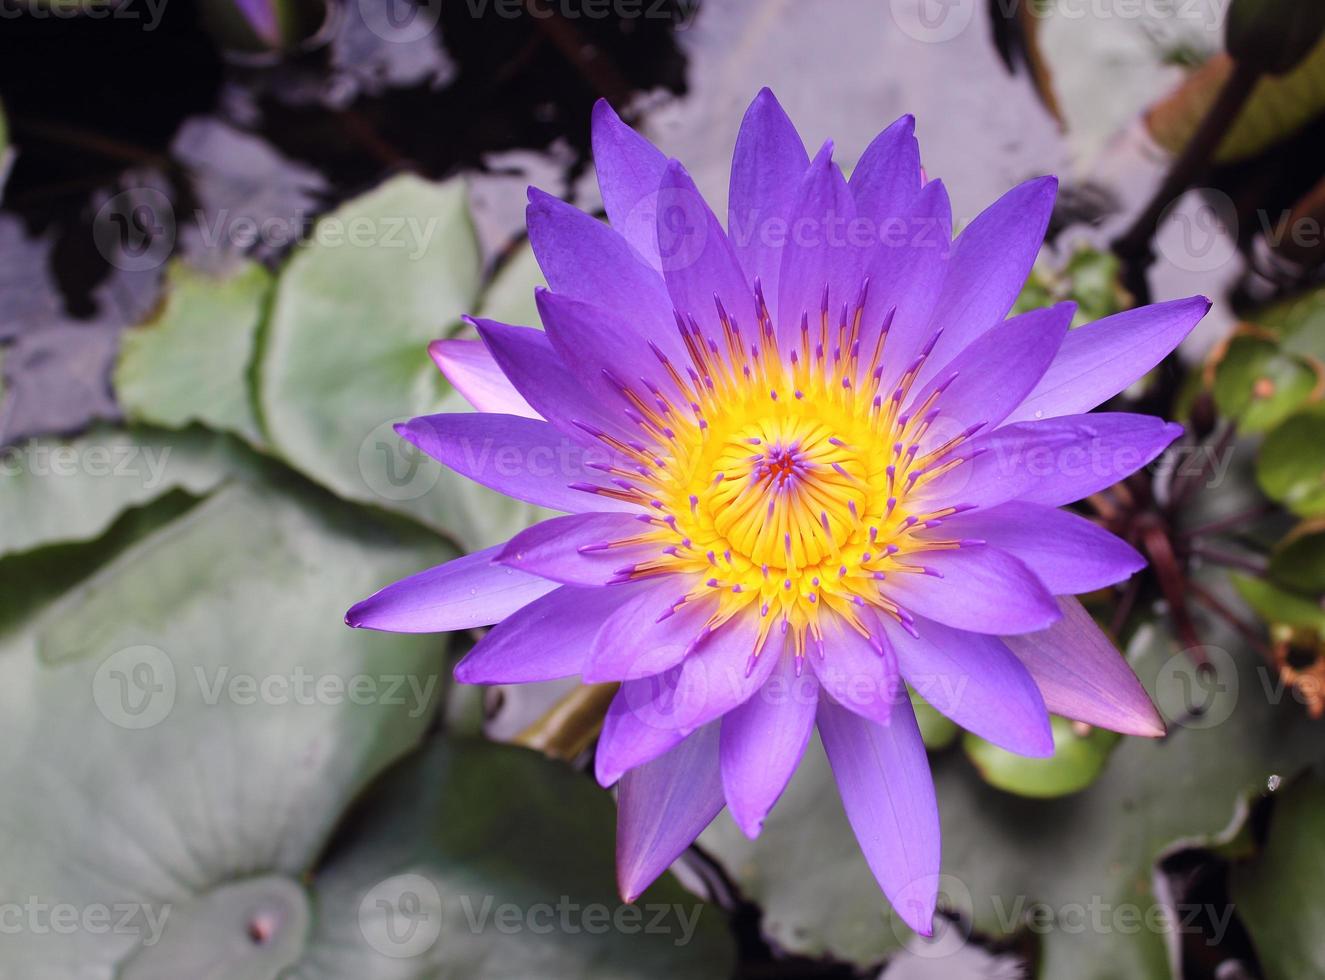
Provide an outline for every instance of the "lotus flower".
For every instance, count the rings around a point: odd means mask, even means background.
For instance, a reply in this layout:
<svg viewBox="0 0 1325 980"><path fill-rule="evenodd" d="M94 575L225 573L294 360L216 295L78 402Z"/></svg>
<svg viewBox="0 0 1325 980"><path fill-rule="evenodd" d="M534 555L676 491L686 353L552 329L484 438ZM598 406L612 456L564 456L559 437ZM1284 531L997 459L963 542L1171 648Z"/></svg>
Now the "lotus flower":
<svg viewBox="0 0 1325 980"><path fill-rule="evenodd" d="M399 435L454 470L510 496L565 512L493 547L404 579L353 607L350 625L415 633L495 625L455 668L460 682L503 685L579 675L586 682L620 682L596 748L595 773L604 787L619 783L618 872L622 896L633 901L725 807L745 834L757 836L817 729L865 859L903 920L930 934L941 864L936 798L907 683L963 727L1017 754L1052 754L1050 712L1133 735L1160 736L1163 723L1126 663L1072 595L1122 581L1145 564L1130 546L1062 506L1101 490L1156 458L1182 431L1157 417L1089 412L1161 362L1209 308L1200 296L1127 312L1070 331L1072 303L1006 318L1041 246L1056 191L1053 177L1020 184L952 239L950 205L942 182L924 180L912 117L901 118L872 141L847 181L826 144L812 160L773 94L763 90L746 113L735 148L725 231L684 169L626 126L604 102L594 109L593 152L610 227L533 188L526 218L533 248L550 287L536 294L543 330L473 319L481 341L437 341L431 355L478 412L420 417L398 427Z"/></svg>

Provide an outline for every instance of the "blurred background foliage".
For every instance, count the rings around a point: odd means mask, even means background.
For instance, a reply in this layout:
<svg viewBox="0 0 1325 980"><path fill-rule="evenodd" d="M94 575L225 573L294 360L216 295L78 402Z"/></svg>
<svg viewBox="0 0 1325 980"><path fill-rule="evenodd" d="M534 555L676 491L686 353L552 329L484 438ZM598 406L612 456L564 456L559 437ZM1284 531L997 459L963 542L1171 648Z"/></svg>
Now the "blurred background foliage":
<svg viewBox="0 0 1325 980"><path fill-rule="evenodd" d="M31 902L169 907L160 943L132 934L19 930L0 943L0 977L813 977L1266 978L1322 977L1325 663L1325 173L1325 44L1318 4L960 0L925 20L919 0L605 4L599 17L577 4L360 0L209 0L197 4L6 0L0 47L0 461L0 907ZM1018 307L1075 300L1080 324L1153 300L1205 292L1216 307L1176 356L1121 397L1118 404L1184 421L1189 433L1160 463L1087 501L1082 511L1142 549L1151 568L1086 603L1125 651L1171 725L1163 741L1129 740L1056 718L1054 758L1022 760L957 729L917 698L945 821L943 929L925 942L892 917L848 832L821 753L813 749L757 842L722 817L642 901L704 907L693 935L477 929L464 902L616 904L611 800L586 773L603 692L564 683L482 691L452 684L448 666L474 638L359 634L340 624L348 604L404 574L504 539L542 515L446 472L394 438L392 422L465 405L427 358L428 341L460 334L462 313L536 325L531 292L542 280L521 231L527 182L599 211L586 129L593 100L605 96L692 171L720 213L738 114L762 84L775 88L812 145L832 134L846 166L895 115L915 111L929 175L945 177L961 225L1014 181L1049 171L1064 178L1051 235ZM370 697L262 698L229 683L301 677L371 685ZM439 930L404 953L381 933L416 881L417 914ZM1071 912L1101 909L1080 928Z"/></svg>

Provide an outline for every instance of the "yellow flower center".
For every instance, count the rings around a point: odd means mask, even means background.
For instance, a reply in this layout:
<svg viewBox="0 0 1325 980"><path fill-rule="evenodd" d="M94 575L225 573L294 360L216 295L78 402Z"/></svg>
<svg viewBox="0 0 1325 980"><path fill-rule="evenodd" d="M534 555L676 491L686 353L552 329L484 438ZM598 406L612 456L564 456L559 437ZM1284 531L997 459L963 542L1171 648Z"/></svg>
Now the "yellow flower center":
<svg viewBox="0 0 1325 980"><path fill-rule="evenodd" d="M653 514L649 531L622 544L657 544L659 556L626 570L630 578L684 572L692 586L683 600L712 603L711 628L755 604L762 619L759 646L776 628L792 634L798 656L821 639L820 611L830 608L866 634L856 610L865 605L905 623L908 614L886 596L890 576L925 573L922 565L901 561L908 553L958 547L959 541L918 540L913 534L957 511L953 506L927 512L916 500L917 488L965 459L954 451L973 431L965 430L940 443L933 432L942 385L914 407L906 403L925 356L923 352L888 391L881 390L888 324L864 352L860 349L860 311L832 326L824 310L815 329L804 319L794 351L780 350L762 299L758 344L750 344L721 309L722 337L706 338L692 320L681 327L691 363L681 368L663 360L681 397L648 403L624 384L621 389L658 446L647 454L618 442L613 445L641 464L618 496L647 503Z"/></svg>

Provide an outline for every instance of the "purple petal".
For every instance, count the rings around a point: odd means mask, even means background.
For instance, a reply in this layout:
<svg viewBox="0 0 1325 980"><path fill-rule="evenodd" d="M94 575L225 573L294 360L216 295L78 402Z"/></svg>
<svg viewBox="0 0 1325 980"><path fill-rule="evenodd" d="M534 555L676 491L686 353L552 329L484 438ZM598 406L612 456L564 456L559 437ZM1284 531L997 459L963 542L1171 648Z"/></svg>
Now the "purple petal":
<svg viewBox="0 0 1325 980"><path fill-rule="evenodd" d="M583 428L574 424L574 420L590 423L598 429L620 435L624 430L621 416L608 414L563 363L545 332L530 327L512 326L489 320L466 318L479 333L502 372L542 418L546 419L578 442L594 439Z"/></svg>
<svg viewBox="0 0 1325 980"><path fill-rule="evenodd" d="M745 327L747 336L755 337L753 293L725 231L694 184L690 176L679 163L671 160L663 176L658 199L658 243L664 278L673 309L692 318L712 337L721 337L716 302L720 301L727 313Z"/></svg>
<svg viewBox="0 0 1325 980"><path fill-rule="evenodd" d="M695 730L747 701L764 685L777 662L782 649L780 637L771 638L754 658L759 619L751 610L740 613L705 637L681 664L674 704L677 721L682 731Z"/></svg>
<svg viewBox="0 0 1325 980"><path fill-rule="evenodd" d="M1077 599L1064 595L1057 600L1063 614L1062 619L1045 631L1005 638L1008 647L1026 666L1038 685L1049 711L1095 726L1127 734L1156 737L1166 734L1163 722L1146 692L1122 656Z"/></svg>
<svg viewBox="0 0 1325 980"><path fill-rule="evenodd" d="M1008 554L988 546L972 545L953 550L909 553L905 557L907 565L925 568L926 573L888 572L882 587L884 593L910 612L962 630L999 635L1023 633L1045 629L1059 618L1060 614L1052 596L1025 565Z"/></svg>
<svg viewBox="0 0 1325 980"><path fill-rule="evenodd" d="M1054 595L1088 592L1120 582L1145 566L1144 557L1122 540L1079 515L1037 504L1014 501L991 508L962 514L946 519L932 534L936 537L978 539L1013 556L1025 564Z"/></svg>
<svg viewBox="0 0 1325 980"><path fill-rule="evenodd" d="M429 344L428 350L435 363L450 382L477 411L537 419L541 417L516 390L497 365L488 349L480 340L438 340Z"/></svg>
<svg viewBox="0 0 1325 980"><path fill-rule="evenodd" d="M282 47L283 41L278 6L275 0L235 0L235 5L260 39L273 48Z"/></svg>
<svg viewBox="0 0 1325 980"><path fill-rule="evenodd" d="M605 544L637 536L649 528L633 515L617 513L589 513L553 518L539 523L517 534L502 547L495 560L500 564L564 584L586 586L606 586L625 577L618 573L634 559L642 556L640 547L600 547ZM657 546L650 546L645 553L652 555L658 551Z"/></svg>
<svg viewBox="0 0 1325 980"><path fill-rule="evenodd" d="M821 315L826 287L830 333L835 339L843 305L853 314L859 297L867 254L866 243L854 241L848 233L856 216L855 203L841 172L831 159L832 145L830 141L817 154L802 178L791 211L791 223L782 253L778 292L778 340L783 353L802 348L801 327L802 315L808 316L811 348L821 337Z"/></svg>
<svg viewBox="0 0 1325 980"><path fill-rule="evenodd" d="M496 546L448 562L394 583L353 606L346 614L346 623L353 627L408 633L445 632L495 623L556 588L556 584L511 568L492 564L500 546Z"/></svg>
<svg viewBox="0 0 1325 980"><path fill-rule="evenodd" d="M627 318L598 306L541 289L536 291L536 301L550 341L562 361L586 390L607 412L621 411L629 404L617 382L630 386L638 392L647 394L651 384L670 394L676 390L658 357L650 347L651 342L682 372L689 359L674 326L666 334L646 339L638 334L637 326Z"/></svg>
<svg viewBox="0 0 1325 980"><path fill-rule="evenodd" d="M1054 750L1052 731L1044 701L1030 673L998 637L956 630L927 619L915 623L916 637L890 621L885 625L896 649L902 673L915 692L958 725L1014 753L1030 756L1050 756Z"/></svg>
<svg viewBox="0 0 1325 980"><path fill-rule="evenodd" d="M942 291L933 314L932 324L943 331L929 363L930 370L946 362L980 335L1003 320L1024 285L1041 246L1054 203L1057 181L1054 177L1039 177L1017 186L979 215L959 236L953 246Z"/></svg>
<svg viewBox="0 0 1325 980"><path fill-rule="evenodd" d="M418 448L464 476L507 495L560 511L639 511L639 507L596 492L573 489L572 484L607 486L603 473L589 464L610 465L620 462L604 447L586 446L564 434L547 422L504 415L466 413L424 416L396 426L397 433Z"/></svg>
<svg viewBox="0 0 1325 980"><path fill-rule="evenodd" d="M858 214L868 218L877 225L905 212L922 187L919 146L914 134L915 118L908 114L900 118L876 136L866 149L851 174L849 186L856 201Z"/></svg>
<svg viewBox="0 0 1325 980"><path fill-rule="evenodd" d="M919 934L930 936L938 891L941 847L938 809L926 753L909 699L897 699L890 724L883 726L864 719L822 698L816 719L848 818L871 870L899 916Z"/></svg>
<svg viewBox="0 0 1325 980"><path fill-rule="evenodd" d="M556 198L531 188L527 216L529 240L549 285L554 292L611 310L633 322L632 334L646 337L674 331L671 301L661 277L617 231Z"/></svg>
<svg viewBox="0 0 1325 980"><path fill-rule="evenodd" d="M1159 418L1125 413L1094 413L1006 425L987 435L978 435L958 453L968 460L947 473L917 487L915 494L917 501L987 507L1015 499L1055 506L1071 503L1114 484L1155 459L1183 431L1181 426Z"/></svg>
<svg viewBox="0 0 1325 980"><path fill-rule="evenodd" d="M812 648L807 657L825 692L838 704L879 724L888 724L892 716L896 699L901 695L898 663L894 649L877 618L867 610L859 610L861 618L871 632L871 638L866 638L837 615L822 616L820 621L824 636L823 654Z"/></svg>
<svg viewBox="0 0 1325 980"><path fill-rule="evenodd" d="M882 389L889 392L931 338L930 320L942 287L952 246L952 208L943 183L936 179L925 186L915 197L911 205L897 216L886 218L879 229L880 241L867 257L865 271L870 281L865 314L862 318L862 351L872 351L880 323L889 309L896 309L883 349Z"/></svg>
<svg viewBox="0 0 1325 980"><path fill-rule="evenodd" d="M783 243L775 233L789 227L796 191L809 165L809 159L799 134L769 89L763 88L744 115L733 156L729 196L728 233L747 279L752 283L758 277L775 323L778 319L776 304Z"/></svg>
<svg viewBox="0 0 1325 980"><path fill-rule="evenodd" d="M1022 405L1010 417L1012 421L1054 417L1086 412L1122 391L1162 361L1183 340L1210 308L1210 301L1201 295L1136 309L1105 318L1070 332L1049 369Z"/></svg>
<svg viewBox="0 0 1325 980"><path fill-rule="evenodd" d="M608 709L595 753L595 777L604 788L613 785L628 771L652 761L679 743L685 736L674 724L671 709L677 671L669 671L661 675L623 682Z"/></svg>
<svg viewBox="0 0 1325 980"><path fill-rule="evenodd" d="M786 787L805 750L812 733L819 697L818 684L812 672L803 670L797 677L794 658L787 649L778 654L771 676L753 697L727 714L721 722L720 760L724 792L731 815L744 833L752 839L758 836L765 818Z"/></svg>
<svg viewBox="0 0 1325 980"><path fill-rule="evenodd" d="M992 429L1020 404L1042 376L1066 336L1076 307L1074 303L1063 303L1054 307L1033 311L1003 322L984 333L936 373L933 380L915 393L908 408L924 407L932 393L945 384L936 404L941 414L927 436L921 451L939 445L977 423Z"/></svg>
<svg viewBox="0 0 1325 980"><path fill-rule="evenodd" d="M603 622L632 595L633 587L591 588L563 586L533 601L507 616L487 633L455 667L456 681L469 684L501 684L534 682L573 676L581 672L593 637Z"/></svg>
<svg viewBox="0 0 1325 980"><path fill-rule="evenodd" d="M642 678L660 673L680 662L695 641L712 611L710 604L690 602L673 611L694 584L681 576L667 575L645 580L637 594L604 623L594 639L583 675L587 682L621 681Z"/></svg>
<svg viewBox="0 0 1325 980"><path fill-rule="evenodd" d="M599 186L605 209L612 225L650 264L659 265L654 207L661 178L667 162L666 157L646 139L624 123L606 100L599 99L592 111L592 148Z"/></svg>
<svg viewBox="0 0 1325 980"><path fill-rule="evenodd" d="M624 901L633 902L694 840L723 808L723 796L718 759L718 725L710 725L695 732L666 754L625 774L621 779L618 798L617 868L619 889Z"/></svg>

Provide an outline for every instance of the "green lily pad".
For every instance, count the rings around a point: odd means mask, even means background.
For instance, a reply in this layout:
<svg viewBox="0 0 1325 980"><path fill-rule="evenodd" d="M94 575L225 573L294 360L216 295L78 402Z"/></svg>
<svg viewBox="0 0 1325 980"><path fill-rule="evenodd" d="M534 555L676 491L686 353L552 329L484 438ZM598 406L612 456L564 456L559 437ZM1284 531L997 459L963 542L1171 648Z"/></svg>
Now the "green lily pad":
<svg viewBox="0 0 1325 980"><path fill-rule="evenodd" d="M1167 913L1153 881L1154 862L1175 841L1214 838L1229 824L1246 793L1265 787L1269 775L1294 773L1317 756L1321 730L1290 697L1273 703L1264 696L1258 661L1220 624L1198 623L1209 643L1240 652L1237 659L1211 646L1211 656L1222 668L1216 680L1202 680L1167 632L1144 626L1132 643L1132 664L1169 716L1171 734L1163 740L1121 738L1098 779L1082 792L1048 801L1011 796L984 783L961 752L932 757L944 835L941 895L967 926L943 925L934 941L919 940L892 913L858 851L822 752L814 745L756 841L749 841L724 814L699 841L724 865L745 894L764 909L763 930L780 947L810 956L835 955L866 968L902 946L932 958L962 947L971 928L1000 940L1024 933L1040 947L1040 976L1081 980L1172 980L1166 945L1181 925Z"/></svg>
<svg viewBox="0 0 1325 980"><path fill-rule="evenodd" d="M1296 628L1316 630L1325 640L1325 608L1263 580L1234 574L1231 579L1242 598L1267 622Z"/></svg>
<svg viewBox="0 0 1325 980"><path fill-rule="evenodd" d="M127 429L97 429L72 439L40 438L18 443L0 452L0 514L0 557L58 543L92 540L101 535L125 509L141 505L177 489L198 497L211 491L240 464L241 455L227 438L196 429L170 433L146 427Z"/></svg>
<svg viewBox="0 0 1325 980"><path fill-rule="evenodd" d="M939 751L954 743L961 731L957 725L911 690L910 696L922 738L927 748L932 751Z"/></svg>
<svg viewBox="0 0 1325 980"><path fill-rule="evenodd" d="M344 498L403 513L476 549L505 539L535 519L538 509L492 492L454 474L397 437L392 425L418 415L467 408L427 356L427 343L452 331L462 314L474 309L480 287L479 254L460 181L436 184L401 175L322 219L314 229L313 241L295 255L279 280L260 366L259 395L262 415L274 447L296 468Z"/></svg>
<svg viewBox="0 0 1325 980"><path fill-rule="evenodd" d="M176 429L197 421L213 428L235 433L259 447L263 440L254 408L250 378L258 330L266 311L272 283L271 275L257 263L246 263L222 279L177 261L168 270L163 304L149 321L125 333L113 379L118 399L128 418Z"/></svg>
<svg viewBox="0 0 1325 980"><path fill-rule="evenodd" d="M0 558L0 580L6 583L0 592L0 640L10 630L19 627L34 614L72 587L90 576L115 556L189 510L197 503L198 499L181 490L175 490L140 507L131 508L120 515L104 534L94 540L56 544Z"/></svg>
<svg viewBox="0 0 1325 980"><path fill-rule="evenodd" d="M1257 464L1257 480L1266 494L1301 516L1309 517L1325 513L1325 404L1316 404L1299 411L1278 426L1267 436Z"/></svg>
<svg viewBox="0 0 1325 980"><path fill-rule="evenodd" d="M306 957L289 977L322 980L498 980L526 976L621 980L670 977L727 978L733 969L732 940L720 913L706 908L668 875L631 906L623 905L614 890L613 828L616 819L611 799L583 775L529 751L466 738L436 740L386 773L347 817L311 884L319 915Z"/></svg>
<svg viewBox="0 0 1325 980"><path fill-rule="evenodd" d="M963 748L986 782L998 788L1024 797L1051 798L1077 793L1089 786L1102 772L1118 735L1102 729L1094 729L1084 734L1078 733L1070 720L1054 716L1051 720L1055 750L1055 755L1045 758L1030 758L1014 754L968 732L963 736Z"/></svg>
<svg viewBox="0 0 1325 980"><path fill-rule="evenodd" d="M1302 780L1282 792L1271 813L1266 844L1256 859L1233 866L1230 878L1230 892L1242 920L1250 934L1266 980L1288 980L1325 975L1325 945L1320 940L1325 931L1325 879L1320 872L1325 863L1325 838L1320 831L1325 822L1325 783L1318 777Z"/></svg>
<svg viewBox="0 0 1325 980"><path fill-rule="evenodd" d="M1286 353L1325 361L1325 289L1316 289L1276 304L1257 313L1253 319L1258 326L1271 330L1279 337L1281 349Z"/></svg>
<svg viewBox="0 0 1325 980"><path fill-rule="evenodd" d="M1241 429L1247 432L1266 432L1287 418L1308 399L1317 382L1317 377L1311 366L1299 358L1282 352L1274 342L1240 335L1232 341L1216 369L1213 392L1216 404L1223 414L1236 419Z"/></svg>
<svg viewBox="0 0 1325 980"><path fill-rule="evenodd" d="M265 481L230 486L123 552L35 618L0 648L0 777L8 789L0 809L0 851L7 867L0 903L38 901L82 911L132 912L123 929L82 928L72 935L33 925L0 946L0 974L20 976L109 976L118 964L136 964L127 976L199 976L235 945L233 933L215 929L205 939L173 940L174 929L196 938L195 910L211 906L232 918L231 883L261 877L285 880L275 891L287 893L314 864L344 807L385 767L418 742L436 706L443 653L436 638L359 633L342 626L343 608L377 586L447 556L432 538L406 525L388 526L311 488ZM254 959L254 971L224 975L276 977L276 960ZM154 952L158 940L177 953Z"/></svg>
<svg viewBox="0 0 1325 980"><path fill-rule="evenodd" d="M1272 578L1291 589L1304 593L1320 596L1325 594L1325 529L1318 523L1313 526L1304 526L1293 532L1280 543L1271 554L1269 569Z"/></svg>

